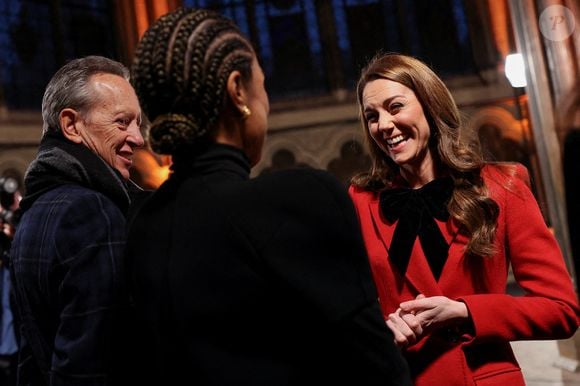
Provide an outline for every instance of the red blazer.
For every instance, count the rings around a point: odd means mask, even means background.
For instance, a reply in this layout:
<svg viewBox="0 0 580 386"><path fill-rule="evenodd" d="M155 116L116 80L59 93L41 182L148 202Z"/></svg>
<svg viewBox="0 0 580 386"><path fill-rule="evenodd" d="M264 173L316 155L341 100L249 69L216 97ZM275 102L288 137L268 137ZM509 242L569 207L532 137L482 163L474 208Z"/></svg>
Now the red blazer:
<svg viewBox="0 0 580 386"><path fill-rule="evenodd" d="M578 305L575 292L558 244L546 225L534 196L524 181L528 174L523 165L518 165L516 171L521 178L507 175L496 166L487 165L482 174L490 195L500 207L496 237L497 254L487 258L467 258L463 252L468 239L461 233L453 220L437 223L450 246L449 255L438 282L431 272L418 239L415 242L405 277L390 263L388 251L397 222L389 223L381 214L379 208L379 195L351 186L349 190L357 210L384 317L395 311L401 302L413 299L421 293L427 296L441 295L464 302L467 306L474 325L474 333L464 333L451 329L432 333L405 351L417 386L489 385L510 386L524 385L524 380L509 343L514 340L561 339L572 336L578 327ZM510 262L516 280L525 293L525 297L505 294Z"/></svg>

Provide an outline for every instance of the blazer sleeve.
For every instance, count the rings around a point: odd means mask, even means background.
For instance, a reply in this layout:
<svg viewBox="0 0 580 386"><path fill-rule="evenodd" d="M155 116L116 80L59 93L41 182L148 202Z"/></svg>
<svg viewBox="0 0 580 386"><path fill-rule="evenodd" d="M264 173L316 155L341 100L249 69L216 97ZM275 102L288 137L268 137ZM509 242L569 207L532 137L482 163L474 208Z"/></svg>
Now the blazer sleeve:
<svg viewBox="0 0 580 386"><path fill-rule="evenodd" d="M498 226L498 237L503 237L497 245L505 247L506 258L510 259L515 279L524 292L524 296L513 296L506 294L480 294L461 297L468 307L475 329L475 339L489 339L500 338L504 340L545 339L562 339L571 336L578 329L578 304L572 282L556 240L546 225L537 202L523 179L516 173L506 184L493 186L490 190L497 193L493 196L500 206L499 223L504 222L504 232ZM503 256L499 254L494 259ZM499 275L506 274L500 271Z"/></svg>

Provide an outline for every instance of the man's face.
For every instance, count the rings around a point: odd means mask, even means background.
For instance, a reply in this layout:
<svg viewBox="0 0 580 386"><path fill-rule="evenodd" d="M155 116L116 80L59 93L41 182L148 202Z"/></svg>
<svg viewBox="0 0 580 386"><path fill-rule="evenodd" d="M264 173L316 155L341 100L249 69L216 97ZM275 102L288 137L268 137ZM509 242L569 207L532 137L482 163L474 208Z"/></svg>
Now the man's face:
<svg viewBox="0 0 580 386"><path fill-rule="evenodd" d="M82 143L102 158L111 166L119 171L125 179L129 179L129 169L132 165L133 150L144 145L144 141L140 131L141 121L141 111L138 99L133 88L128 81L119 76L111 74L98 74L91 77L90 84L95 95L93 103L81 117L81 131Z"/></svg>

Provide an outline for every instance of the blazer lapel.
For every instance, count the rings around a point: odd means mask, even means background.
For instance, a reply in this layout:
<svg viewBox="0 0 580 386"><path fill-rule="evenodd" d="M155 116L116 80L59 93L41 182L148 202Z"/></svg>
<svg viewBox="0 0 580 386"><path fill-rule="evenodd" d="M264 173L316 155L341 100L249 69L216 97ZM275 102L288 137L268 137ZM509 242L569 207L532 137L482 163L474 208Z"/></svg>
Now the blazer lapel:
<svg viewBox="0 0 580 386"><path fill-rule="evenodd" d="M407 268L406 272L403 276L391 262L389 257L389 265L392 271L396 272L396 277L401 277L406 284L414 288L417 294L420 293L427 294L431 296L441 294L440 290L423 253L418 237L413 247L413 252ZM378 199L369 202L369 208L373 220L373 224L380 240L382 243L385 251L385 255L389 256L388 249L391 243L396 223L392 224L388 224L382 216L380 212Z"/></svg>
<svg viewBox="0 0 580 386"><path fill-rule="evenodd" d="M410 292L427 294L431 296L442 294L443 290L454 288L457 284L457 278L465 275L466 269L464 255L464 249L468 242L468 237L461 233L458 225L451 219L444 224L437 222L445 239L449 245L449 254L438 282L435 279L427 262L418 238L415 242L412 255L405 276L401 274L391 262L388 251L393 236L396 223L390 224L384 219L380 212L379 202L378 198L368 202L369 209L375 230L383 249L394 278L399 278L403 283L392 283L392 289L396 289L396 293L401 293L401 284L408 287Z"/></svg>
<svg viewBox="0 0 580 386"><path fill-rule="evenodd" d="M444 236L449 244L449 249L448 258L440 276L439 283L440 288L445 289L450 285L455 286L458 277L462 277L465 273L464 260L464 250L469 240L468 237L461 233L459 228L454 220L450 219L442 228L442 232Z"/></svg>

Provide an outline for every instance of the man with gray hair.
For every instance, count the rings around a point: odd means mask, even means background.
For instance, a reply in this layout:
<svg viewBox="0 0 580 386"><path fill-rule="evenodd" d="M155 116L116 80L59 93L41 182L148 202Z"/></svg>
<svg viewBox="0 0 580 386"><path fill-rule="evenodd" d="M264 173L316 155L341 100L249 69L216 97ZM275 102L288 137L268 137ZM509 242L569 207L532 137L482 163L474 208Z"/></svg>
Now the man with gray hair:
<svg viewBox="0 0 580 386"><path fill-rule="evenodd" d="M135 148L143 146L140 105L129 80L129 72L122 64L103 57L91 56L71 61L56 72L46 88L42 103L43 133L37 156L28 168L25 178L25 195L20 204L22 215L11 248L11 268L16 302L21 328L21 342L18 378L18 385L106 385L129 384L121 375L122 367L126 367L128 358L121 358L127 327L130 305L124 274L125 216L130 203L129 170Z"/></svg>

